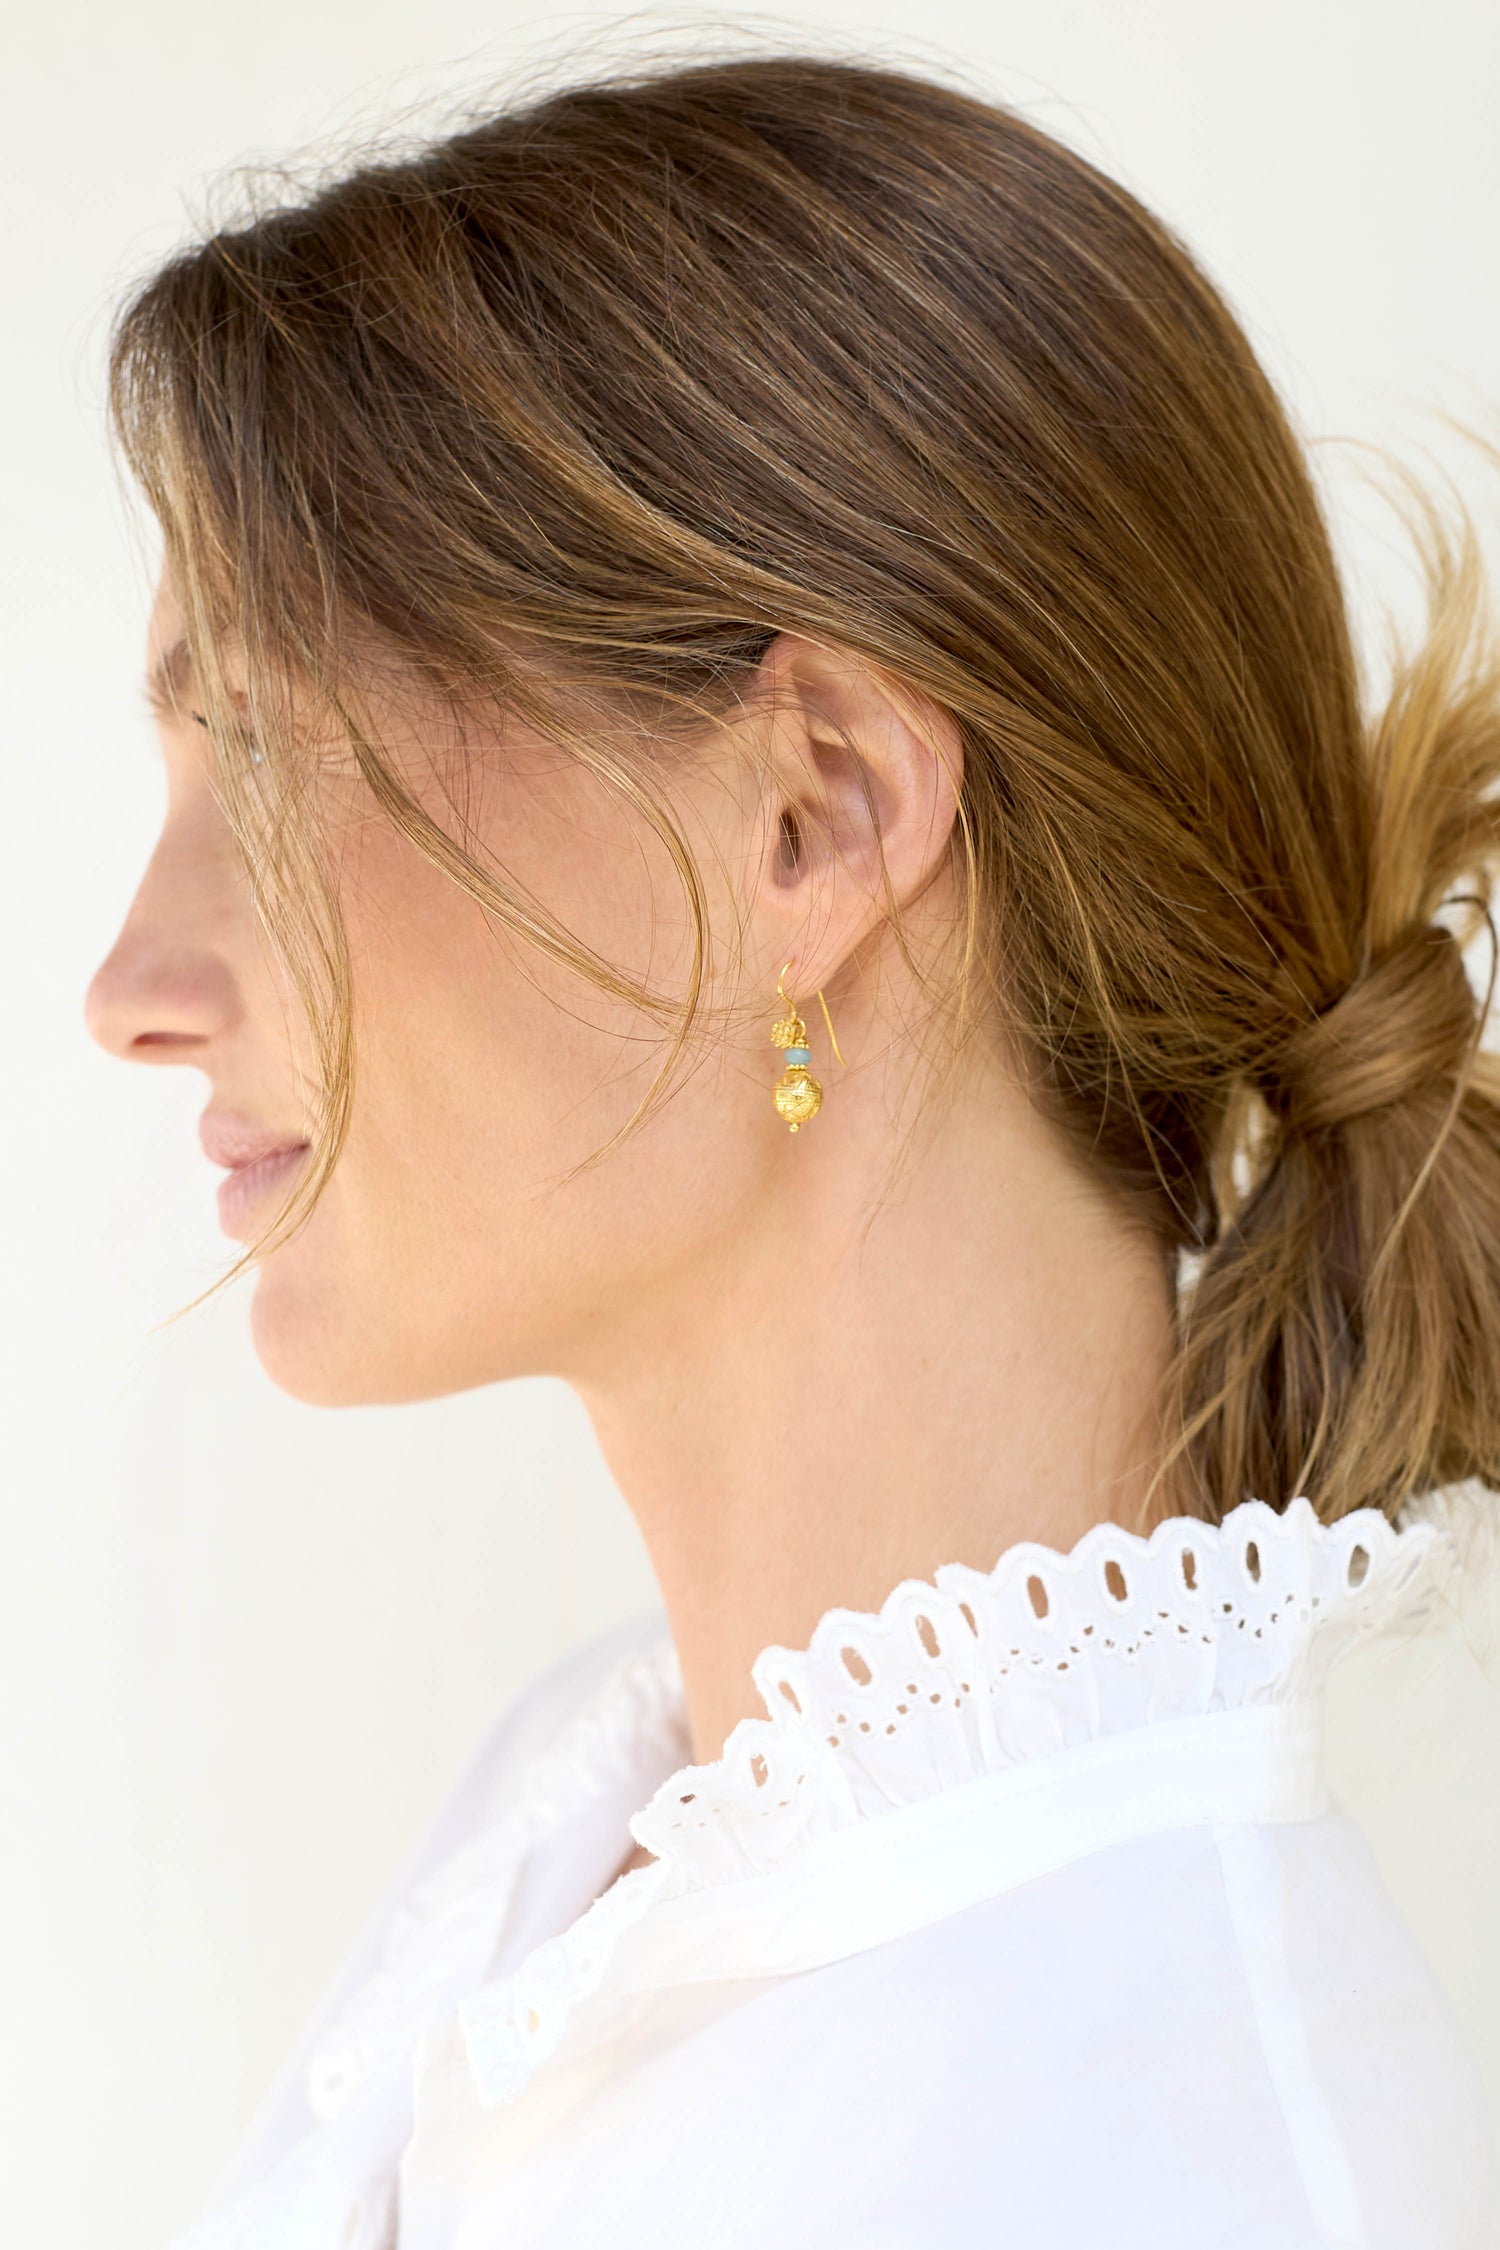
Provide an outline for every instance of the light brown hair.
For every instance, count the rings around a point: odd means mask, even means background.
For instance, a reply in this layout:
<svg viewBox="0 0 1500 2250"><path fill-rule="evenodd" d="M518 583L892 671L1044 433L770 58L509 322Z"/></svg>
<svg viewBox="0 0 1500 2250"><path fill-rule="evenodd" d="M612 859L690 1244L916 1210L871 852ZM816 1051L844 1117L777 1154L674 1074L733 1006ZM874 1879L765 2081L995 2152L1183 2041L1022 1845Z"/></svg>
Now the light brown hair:
<svg viewBox="0 0 1500 2250"><path fill-rule="evenodd" d="M161 523L214 738L218 784L314 1026L327 1095L313 1165L276 1238L302 1222L339 1154L355 1083L348 970L291 694L333 713L388 817L504 923L655 1014L671 1034L651 1097L664 1096L700 1005L702 956L686 996L636 991L414 804L361 716L360 671L384 651L465 708L515 707L608 775L666 839L699 916L697 877L661 785L668 762L740 695L779 630L850 648L952 716L965 752L956 852L968 920L949 1013L956 1052L997 1003L1038 1103L1182 1272L1166 1459L1202 1514L1308 1491L1325 1518L1469 1479L1500 1483L1500 1077L1459 947L1486 919L1500 824L1500 668L1475 545L1412 487L1431 615L1378 716L1367 715L1341 585L1304 452L1235 318L1180 240L1117 182L1014 112L900 70L785 55L633 71L529 99L404 157L384 156L184 249L122 307L112 345L112 409L123 452ZM246 654L249 711L226 695L215 649L231 634Z"/></svg>

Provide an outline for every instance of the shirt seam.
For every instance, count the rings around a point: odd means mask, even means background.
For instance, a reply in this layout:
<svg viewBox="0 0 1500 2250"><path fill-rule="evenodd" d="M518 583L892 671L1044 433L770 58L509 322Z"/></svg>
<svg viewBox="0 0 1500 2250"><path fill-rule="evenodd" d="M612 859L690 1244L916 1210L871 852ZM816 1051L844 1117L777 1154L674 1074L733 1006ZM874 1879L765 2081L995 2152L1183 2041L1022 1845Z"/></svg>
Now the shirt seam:
<svg viewBox="0 0 1500 2250"><path fill-rule="evenodd" d="M1253 2023L1256 2047L1274 2099L1296 2181L1303 2197L1317 2250L1371 2250L1362 2209L1356 2212L1358 2231L1354 2237L1327 2232L1314 2195L1304 2155L1304 2140L1293 2124L1290 2092L1267 2024L1263 1978L1251 1963L1251 1951L1262 1952L1262 1945L1247 1933L1225 1862L1225 1847L1229 1840L1245 1833L1230 1823L1215 1823L1210 1826L1215 1862L1226 1916ZM1348 2164L1340 2135L1337 2152L1341 2162Z"/></svg>

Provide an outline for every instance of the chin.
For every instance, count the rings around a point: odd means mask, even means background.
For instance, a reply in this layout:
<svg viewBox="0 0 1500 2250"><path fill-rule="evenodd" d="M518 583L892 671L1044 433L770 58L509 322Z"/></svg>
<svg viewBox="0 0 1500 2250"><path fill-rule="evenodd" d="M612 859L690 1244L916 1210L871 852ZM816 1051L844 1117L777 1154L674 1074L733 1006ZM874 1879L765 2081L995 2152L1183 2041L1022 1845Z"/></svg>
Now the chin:
<svg viewBox="0 0 1500 2250"><path fill-rule="evenodd" d="M398 1370L384 1366L379 1339L361 1328L356 1309L327 1287L312 1288L282 1266L277 1253L257 1273L250 1311L251 1337L256 1356L268 1379L286 1395L310 1406L335 1407L396 1403L412 1395L405 1385L389 1380Z"/></svg>

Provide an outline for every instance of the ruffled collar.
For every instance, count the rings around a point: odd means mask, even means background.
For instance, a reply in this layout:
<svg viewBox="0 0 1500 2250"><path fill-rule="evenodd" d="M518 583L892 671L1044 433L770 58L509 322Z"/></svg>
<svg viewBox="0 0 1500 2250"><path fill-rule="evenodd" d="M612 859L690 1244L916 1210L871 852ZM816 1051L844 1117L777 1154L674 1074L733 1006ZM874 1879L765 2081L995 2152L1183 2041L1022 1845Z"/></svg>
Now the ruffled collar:
<svg viewBox="0 0 1500 2250"><path fill-rule="evenodd" d="M736 1931L744 1973L810 1965L942 1914L1050 1864L1167 1818L1307 1818L1321 1803L1319 1703L1328 1668L1350 1644L1396 1617L1424 1615L1452 1538L1436 1523L1359 1510L1326 1527L1301 1496L1281 1511L1247 1500L1216 1525L1173 1517L1146 1538L1101 1524L1065 1553L1031 1542L1008 1548L988 1574L954 1564L896 1587L877 1612L827 1611L804 1649L766 1648L752 1669L767 1714L737 1724L715 1761L684 1764L690 1742L674 1645L659 1612L485 1818L396 1905L371 1971L318 2029L301 2077L315 2125L286 2118L267 2169L252 2155L217 2208L177 2250L317 2250L331 2239L369 2250L390 2236L398 2159L412 2127L413 2058L457 2021L480 2104L515 2100L533 2071L617 1992L668 1975L720 1974ZM616 1880L572 1924L497 1978L492 1965L524 1868L613 1797L639 1803L628 1829L656 1859ZM780 1934L822 1923L823 1941L789 1952Z"/></svg>
<svg viewBox="0 0 1500 2250"><path fill-rule="evenodd" d="M1279 1513L1257 1500L1238 1505L1218 1526L1178 1516L1145 1537L1102 1522L1065 1553L1034 1542L1012 1545L988 1573L955 1563L896 1586L876 1614L833 1608L821 1618L806 1649L765 1648L751 1670L768 1716L741 1720L714 1761L674 1771L630 1823L633 1836L669 1868L674 1891L775 1869L810 1839L982 1775L1156 1720L1312 1693L1346 1642L1388 1617L1423 1572L1435 1527L1415 1524L1399 1532L1374 1508L1323 1526L1305 1495ZM646 1659L681 1696L670 1642Z"/></svg>
<svg viewBox="0 0 1500 2250"><path fill-rule="evenodd" d="M1065 1553L1030 1541L1009 1547L989 1573L954 1564L897 1586L876 1613L828 1610L804 1649L765 1648L751 1670L767 1716L742 1719L715 1760L673 1769L628 1825L655 1862L621 1877L567 1930L533 1950L513 1972L466 1996L458 2011L481 2100L512 2100L587 2002L620 1979L620 1958L640 1957L642 1927L700 1928L726 1899L763 1917L767 1880L831 1865L829 1846L871 1823L894 1847L903 1814L940 1796L964 1806L1022 1767L1063 1770L1090 1746L1175 1742L1213 1768L1213 1715L1244 1715L1218 1736L1225 1759L1258 1728L1264 1757L1286 1767L1295 1741L1305 1787L1321 1788L1315 1711L1329 1667L1350 1643L1423 1604L1442 1531L1429 1520L1396 1528L1373 1507L1323 1525L1306 1495L1277 1511L1256 1499L1239 1504L1216 1526L1186 1516L1164 1520L1148 1537L1102 1522ZM676 1653L666 1632L618 1669L600 1695L632 1706L652 1725L685 1729Z"/></svg>

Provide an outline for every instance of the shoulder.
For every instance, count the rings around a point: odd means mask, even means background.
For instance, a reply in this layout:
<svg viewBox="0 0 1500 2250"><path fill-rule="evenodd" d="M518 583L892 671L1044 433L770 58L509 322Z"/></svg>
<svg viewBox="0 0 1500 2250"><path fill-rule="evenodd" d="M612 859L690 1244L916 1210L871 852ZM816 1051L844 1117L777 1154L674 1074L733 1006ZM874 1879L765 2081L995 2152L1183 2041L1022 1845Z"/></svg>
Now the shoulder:
<svg viewBox="0 0 1500 2250"><path fill-rule="evenodd" d="M590 1635L539 1668L505 1702L484 1729L438 1820L439 1828L462 1826L470 1809L478 1817L497 1789L507 1789L520 1771L554 1747L567 1729L631 1661L660 1646L669 1633L663 1609L652 1605Z"/></svg>
<svg viewBox="0 0 1500 2250"><path fill-rule="evenodd" d="M671 1643L664 1611L650 1606L591 1634L537 1669L505 1700L480 1733L455 1781L398 1868L344 1982L356 1981L370 1946L393 1916L429 1894L445 1894L463 1884L472 1862L483 1859L492 1892L507 1864L525 1850L528 1832L561 1781L565 1787L584 1758L608 1751L610 1733L628 1729L632 1721L629 1685L653 1654Z"/></svg>
<svg viewBox="0 0 1500 2250"><path fill-rule="evenodd" d="M642 2182L667 2160L665 2135L693 2152L674 2161L685 2193L725 2176L747 2144L763 2152L728 2244L838 2242L858 2250L903 2250L926 2241L984 2250L1002 2216L1007 2239L1035 2244L1111 2242L1123 2250L1234 2243L1246 2250L1410 2250L1478 2250L1494 2220L1492 2154L1477 2078L1351 1823L1334 1814L1287 1832L1191 1827L1099 1851L980 1904L849 1958L768 1986L657 2047L607 2099L598 2126L641 2153ZM565 2138L557 2162L587 2182L591 2167ZM629 2204L618 2170L600 2167L600 2193ZM803 2213L795 2235L777 2229L777 2211ZM592 2189L572 2187L582 2219Z"/></svg>
<svg viewBox="0 0 1500 2250"><path fill-rule="evenodd" d="M494 1928L504 1911L513 1867L525 1846L524 1821L515 1820L539 1769L603 1694L614 1675L661 1644L668 1631L663 1610L649 1607L587 1637L540 1667L507 1698L483 1730L446 1796L413 1840L265 2097L221 2192L230 2201L277 2164L316 2123L328 2121L366 2083L389 2067L404 2070L426 2006L451 1984L454 1994L482 1972Z"/></svg>

